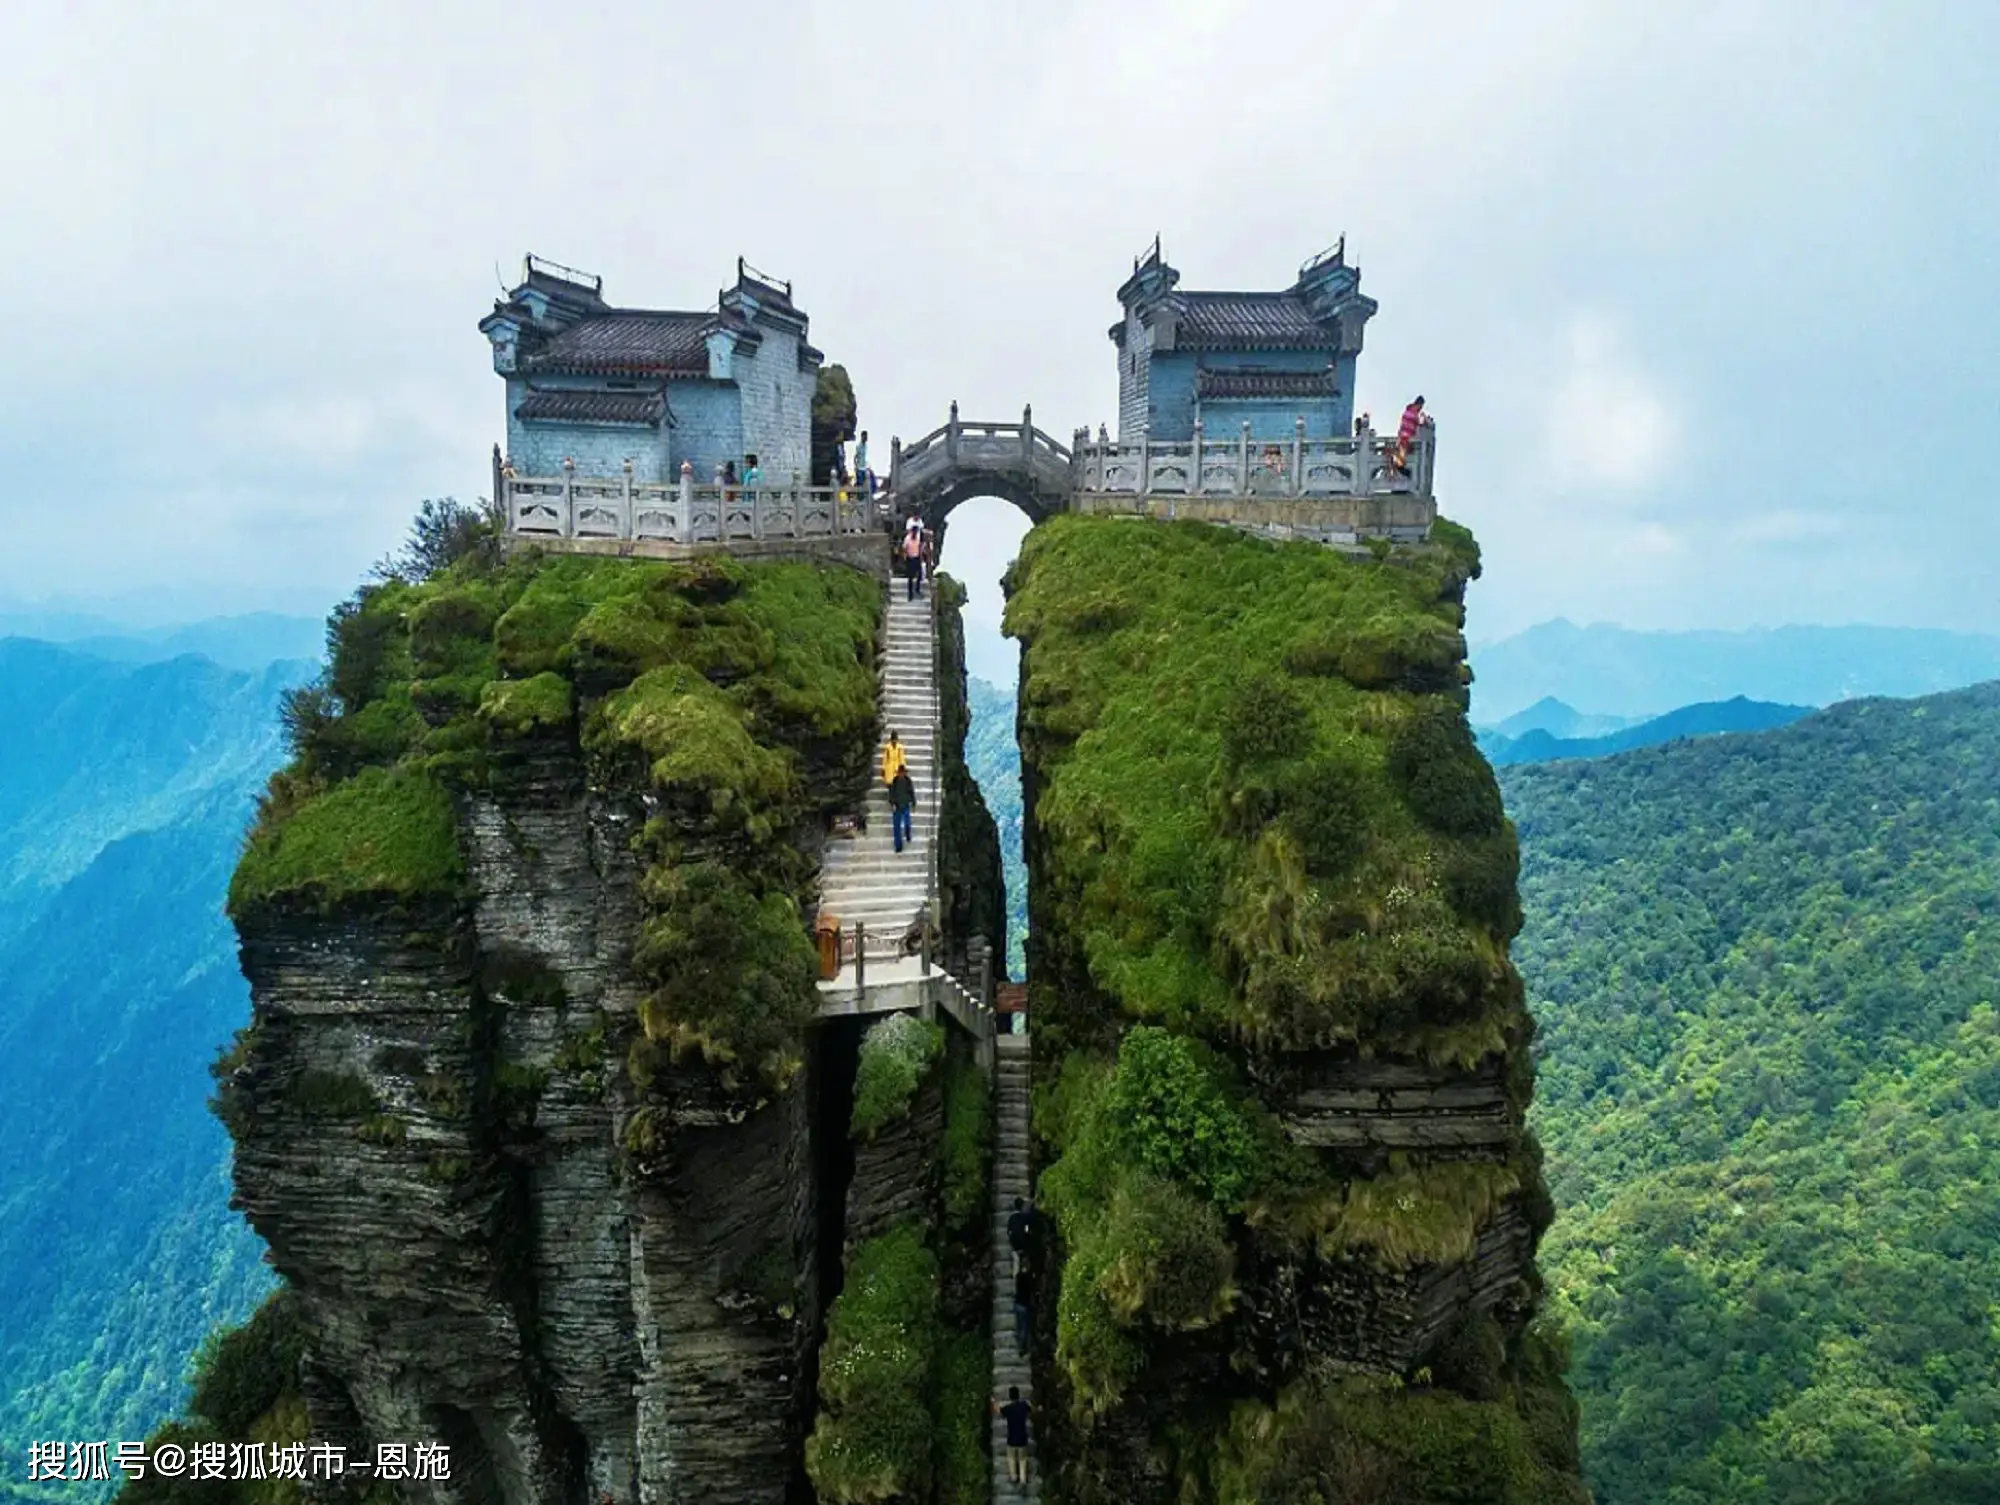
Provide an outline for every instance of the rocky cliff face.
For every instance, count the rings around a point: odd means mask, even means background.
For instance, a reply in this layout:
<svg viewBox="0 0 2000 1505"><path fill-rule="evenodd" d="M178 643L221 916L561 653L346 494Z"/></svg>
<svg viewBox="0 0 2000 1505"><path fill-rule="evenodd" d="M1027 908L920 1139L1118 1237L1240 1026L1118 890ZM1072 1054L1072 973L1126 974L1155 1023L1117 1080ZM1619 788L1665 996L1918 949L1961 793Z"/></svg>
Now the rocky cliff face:
<svg viewBox="0 0 2000 1505"><path fill-rule="evenodd" d="M1524 1114L1532 1089L1529 1021L1505 947L1518 927L1513 836L1464 721L1462 592L1478 561L1469 537L1443 523L1436 547L1363 561L1186 524L1138 528L1068 517L1031 533L1009 584L1008 630L1024 642L1019 717L1031 922L1029 949L1042 1197L1057 1223L1060 1295L1041 1312L1046 1450L1053 1486L1071 1501L1580 1500L1574 1408L1560 1382L1561 1359L1533 1323L1541 1292L1533 1252L1551 1211Z"/></svg>
<svg viewBox="0 0 2000 1505"><path fill-rule="evenodd" d="M306 733L299 762L279 780L232 897L255 1017L221 1075L219 1106L236 1139L237 1196L300 1304L308 1337L303 1387L316 1435L350 1443L439 1441L452 1449L453 1477L433 1498L483 1502L779 1501L799 1487L803 1439L811 1424L822 1238L840 1238L839 1195L823 1227L814 1156L830 1132L812 1035L810 955L799 918L826 813L854 798L870 761L876 581L797 565L723 571L568 561L363 600L356 619L386 642L371 677L346 664L351 696ZM372 765L342 767L336 754L398 701L421 708ZM822 634L823 664L787 665L760 621L762 591L793 633ZM470 662L473 687L454 705L437 684ZM437 792L443 814L428 827L412 788ZM451 634L424 632L449 607Z"/></svg>

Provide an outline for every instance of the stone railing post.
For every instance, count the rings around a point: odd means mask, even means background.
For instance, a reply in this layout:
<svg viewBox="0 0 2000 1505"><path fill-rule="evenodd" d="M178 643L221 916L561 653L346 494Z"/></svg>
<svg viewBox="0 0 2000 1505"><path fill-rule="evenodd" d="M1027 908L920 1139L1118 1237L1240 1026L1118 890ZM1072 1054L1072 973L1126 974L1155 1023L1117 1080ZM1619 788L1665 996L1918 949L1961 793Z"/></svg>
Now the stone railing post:
<svg viewBox="0 0 2000 1505"><path fill-rule="evenodd" d="M504 467L500 446L495 442L492 452L492 492L493 504L501 519L503 530L513 531L514 521L510 496L506 494Z"/></svg>
<svg viewBox="0 0 2000 1505"><path fill-rule="evenodd" d="M1137 491L1137 495L1144 496L1150 494L1151 486L1151 446L1150 437L1141 441L1140 450L1140 464Z"/></svg>
<svg viewBox="0 0 2000 1505"><path fill-rule="evenodd" d="M623 462L623 491L620 524L620 538L628 540L634 536L634 463L631 457L626 457Z"/></svg>
<svg viewBox="0 0 2000 1505"><path fill-rule="evenodd" d="M1250 421L1244 419L1241 428L1237 490L1239 494L1248 494L1250 490Z"/></svg>
<svg viewBox="0 0 2000 1505"><path fill-rule="evenodd" d="M1303 494L1303 463L1306 421L1303 415L1295 417L1295 429L1292 460L1291 491L1295 497Z"/></svg>
<svg viewBox="0 0 2000 1505"><path fill-rule="evenodd" d="M1089 444L1089 431L1087 425L1075 429L1071 451L1070 478L1073 491L1085 489L1088 459L1085 452Z"/></svg>
<svg viewBox="0 0 2000 1505"><path fill-rule="evenodd" d="M564 474L563 487L563 537L574 537L574 498L573 494L575 463L572 457L565 457L562 464Z"/></svg>
<svg viewBox="0 0 2000 1505"><path fill-rule="evenodd" d="M1365 497L1372 493L1374 436L1373 427L1365 424L1356 430L1353 476L1353 495Z"/></svg>
<svg viewBox="0 0 2000 1505"><path fill-rule="evenodd" d="M955 467L958 459L960 431L959 407L955 399L951 402L945 438L946 443L947 463Z"/></svg>
<svg viewBox="0 0 2000 1505"><path fill-rule="evenodd" d="M1025 404L1023 412L1021 443L1022 460L1024 465L1032 471L1034 429L1033 429L1031 404Z"/></svg>
<svg viewBox="0 0 2000 1505"><path fill-rule="evenodd" d="M1433 492L1436 439L1436 427L1434 421L1426 423L1420 431L1422 438L1418 475L1417 494L1426 499L1432 498Z"/></svg>
<svg viewBox="0 0 2000 1505"><path fill-rule="evenodd" d="M678 526L680 541L684 543L691 539L692 513L694 498L694 469L691 459L684 459L679 470L679 488L680 504Z"/></svg>
<svg viewBox="0 0 2000 1505"><path fill-rule="evenodd" d="M902 445L899 437L892 436L891 447L891 462L889 488L892 493L897 490L899 476L902 460Z"/></svg>
<svg viewBox="0 0 2000 1505"><path fill-rule="evenodd" d="M865 987L866 949L866 928L864 922L857 921L854 928L855 942L855 983L857 995L857 1011L860 1011L861 1000L859 995Z"/></svg>
<svg viewBox="0 0 2000 1505"><path fill-rule="evenodd" d="M1202 419L1198 416L1194 419L1191 455L1191 484L1189 488L1190 493L1198 495L1202 492L1202 461L1204 425Z"/></svg>

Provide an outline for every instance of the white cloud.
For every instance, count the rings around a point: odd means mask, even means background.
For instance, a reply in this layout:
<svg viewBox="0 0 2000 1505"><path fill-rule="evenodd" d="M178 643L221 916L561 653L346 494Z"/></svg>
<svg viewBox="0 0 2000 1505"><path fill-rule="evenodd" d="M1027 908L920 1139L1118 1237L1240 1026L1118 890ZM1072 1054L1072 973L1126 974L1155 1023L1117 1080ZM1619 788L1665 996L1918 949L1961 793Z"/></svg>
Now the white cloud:
<svg viewBox="0 0 2000 1505"><path fill-rule="evenodd" d="M1630 352L1620 327L1603 315L1586 313L1573 317L1566 332L1563 364L1548 414L1547 437L1551 469L1562 484L1634 491L1650 485L1667 471L1681 426L1653 380Z"/></svg>

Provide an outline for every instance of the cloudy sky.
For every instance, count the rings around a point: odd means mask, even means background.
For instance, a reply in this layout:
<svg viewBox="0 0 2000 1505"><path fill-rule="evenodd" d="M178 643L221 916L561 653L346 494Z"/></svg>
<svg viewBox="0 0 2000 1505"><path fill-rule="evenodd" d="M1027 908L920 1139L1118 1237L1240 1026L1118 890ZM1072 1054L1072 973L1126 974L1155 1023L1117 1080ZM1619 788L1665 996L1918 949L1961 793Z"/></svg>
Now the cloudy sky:
<svg viewBox="0 0 2000 1505"><path fill-rule="evenodd" d="M881 3L343 4L10 0L0 8L0 264L9 285L0 337L0 605L62 601L157 618L257 609L321 612L394 542L419 497L481 494L502 400L476 321L527 250L602 273L613 302L703 307L744 256L794 283L820 345L850 369L875 442L932 428L955 396L968 417L1016 417L1025 401L1054 433L1114 417L1113 291L1156 231L1188 287L1276 287L1341 234L1381 310L1369 328L1358 397L1380 415L1423 390L1440 425L1440 499L1487 547L1472 636L1488 639L1555 615L1660 627L1863 621L2000 631L2000 168L2000 4L1765 0L1427 0Z"/></svg>

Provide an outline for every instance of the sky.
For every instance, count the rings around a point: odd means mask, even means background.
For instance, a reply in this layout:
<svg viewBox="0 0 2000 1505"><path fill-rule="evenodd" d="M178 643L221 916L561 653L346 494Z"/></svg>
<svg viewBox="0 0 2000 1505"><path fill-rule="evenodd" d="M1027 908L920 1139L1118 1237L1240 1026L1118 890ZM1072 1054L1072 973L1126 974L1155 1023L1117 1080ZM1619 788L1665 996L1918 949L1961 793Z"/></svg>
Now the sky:
<svg viewBox="0 0 2000 1505"><path fill-rule="evenodd" d="M2000 631L2000 167L2000 4L1953 3L1346 0L1253 4L1211 0L679 4L255 3L11 0L0 11L0 266L10 285L0 341L0 608L61 604L148 622L256 609L321 613L394 545L421 497L482 495L503 406L478 320L529 251L602 274L614 304L702 308L733 275L737 255L793 283L817 344L849 369L877 454L940 423L954 398L967 418L1035 418L1055 435L1115 418L1114 290L1157 232L1187 288L1277 288L1340 236L1379 308L1360 361L1358 402L1380 416L1422 391L1439 425L1438 498L1485 546L1468 631L1477 643L1555 616L1652 628L1863 622ZM1020 526L999 504L954 519L948 551L998 567Z"/></svg>

